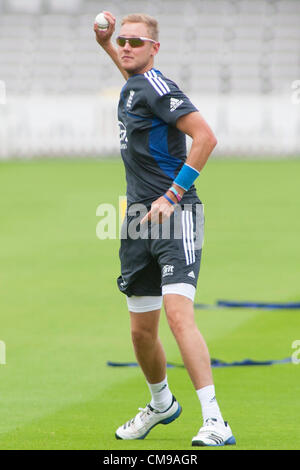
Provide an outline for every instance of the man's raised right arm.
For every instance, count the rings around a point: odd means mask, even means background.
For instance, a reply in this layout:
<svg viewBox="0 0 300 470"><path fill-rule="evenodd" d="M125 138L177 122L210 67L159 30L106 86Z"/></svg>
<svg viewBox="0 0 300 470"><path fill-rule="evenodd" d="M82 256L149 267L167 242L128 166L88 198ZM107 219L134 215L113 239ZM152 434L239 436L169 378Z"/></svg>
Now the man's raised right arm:
<svg viewBox="0 0 300 470"><path fill-rule="evenodd" d="M121 65L118 56L117 50L112 43L111 38L115 30L116 19L109 11L103 11L104 15L108 22L109 22L109 26L107 30L100 31L96 23L94 25L94 31L96 35L96 40L99 44L110 57L118 68L126 81L128 79L128 75Z"/></svg>

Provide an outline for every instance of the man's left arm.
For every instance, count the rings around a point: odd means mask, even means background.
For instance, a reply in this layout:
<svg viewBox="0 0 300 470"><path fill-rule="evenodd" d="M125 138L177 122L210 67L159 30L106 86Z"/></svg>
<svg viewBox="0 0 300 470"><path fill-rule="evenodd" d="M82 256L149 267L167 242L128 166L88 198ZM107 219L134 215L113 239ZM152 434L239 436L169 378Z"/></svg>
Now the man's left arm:
<svg viewBox="0 0 300 470"><path fill-rule="evenodd" d="M186 161L172 185L178 193L181 198L188 188L191 178L195 180L205 165L211 153L217 144L217 140L209 126L203 118L200 113L195 111L182 116L177 120L176 125L178 129L191 137L193 141L189 154ZM154 220L160 223L167 218L173 213L175 206L163 195L152 203L151 209L141 222L142 224L148 220ZM172 191L168 190L166 194L167 198L171 199L175 203L179 202Z"/></svg>
<svg viewBox="0 0 300 470"><path fill-rule="evenodd" d="M217 144L216 138L211 129L199 112L193 112L179 118L176 124L177 128L192 138L192 145L185 164L196 170L199 174L205 165L210 155ZM174 182L173 185L177 190L181 196L184 194L185 190Z"/></svg>
<svg viewBox="0 0 300 470"><path fill-rule="evenodd" d="M183 132L191 137L193 140L190 152L185 163L195 168L199 173L206 163L210 155L217 144L217 140L207 122L204 120L199 112L193 112L179 118L176 123L176 127Z"/></svg>

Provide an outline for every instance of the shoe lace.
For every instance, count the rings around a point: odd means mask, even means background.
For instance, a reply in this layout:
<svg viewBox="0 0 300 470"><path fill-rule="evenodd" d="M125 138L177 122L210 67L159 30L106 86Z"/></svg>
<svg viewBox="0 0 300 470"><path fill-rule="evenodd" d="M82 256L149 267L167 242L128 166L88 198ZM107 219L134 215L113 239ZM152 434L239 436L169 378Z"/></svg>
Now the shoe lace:
<svg viewBox="0 0 300 470"><path fill-rule="evenodd" d="M151 409L147 406L144 408L139 408L139 414L141 421L145 422L149 420L151 417L153 413Z"/></svg>
<svg viewBox="0 0 300 470"><path fill-rule="evenodd" d="M215 425L217 421L215 418L207 418L204 423L203 426L204 428L204 426L208 426Z"/></svg>
<svg viewBox="0 0 300 470"><path fill-rule="evenodd" d="M128 421L127 426L132 426L130 425L134 424L136 417L139 416L142 422L145 423L150 419L153 413L151 409L147 406L144 408L139 408L139 413L132 419Z"/></svg>

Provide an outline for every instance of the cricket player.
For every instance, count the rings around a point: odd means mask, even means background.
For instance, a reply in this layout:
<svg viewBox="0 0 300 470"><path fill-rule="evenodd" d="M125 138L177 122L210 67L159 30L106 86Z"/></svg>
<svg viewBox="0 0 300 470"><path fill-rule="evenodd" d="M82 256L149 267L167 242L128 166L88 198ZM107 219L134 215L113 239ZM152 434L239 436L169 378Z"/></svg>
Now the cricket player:
<svg viewBox="0 0 300 470"><path fill-rule="evenodd" d="M166 370L166 356L158 334L160 312L163 303L169 325L178 345L184 363L200 401L203 421L198 432L191 440L193 446L215 446L235 444L235 439L228 423L223 419L216 397L208 348L195 322L193 306L200 266L202 246L196 243L197 231L203 224L203 211L193 183L199 175L217 142L214 134L197 109L175 83L154 67L154 60L160 49L157 21L147 14L131 14L123 19L116 47L111 43L117 19L106 10L104 14L109 24L108 30L101 31L94 25L97 41L114 62L126 80L121 92L118 110L121 153L125 165L127 185L127 216L122 231L126 236L122 237L120 250L121 272L118 282L119 290L126 295L131 322L131 336L137 360L144 374L152 398L145 408L140 408L138 414L116 430L116 439L144 439L156 424L168 424L178 418L183 410L169 388ZM168 221L170 225L170 237L131 237L129 228L138 215L130 209L137 205L147 207L139 225L151 236L150 227L154 224L161 227ZM175 214L180 211L181 237L175 237ZM188 157L186 153L186 134L193 139Z"/></svg>

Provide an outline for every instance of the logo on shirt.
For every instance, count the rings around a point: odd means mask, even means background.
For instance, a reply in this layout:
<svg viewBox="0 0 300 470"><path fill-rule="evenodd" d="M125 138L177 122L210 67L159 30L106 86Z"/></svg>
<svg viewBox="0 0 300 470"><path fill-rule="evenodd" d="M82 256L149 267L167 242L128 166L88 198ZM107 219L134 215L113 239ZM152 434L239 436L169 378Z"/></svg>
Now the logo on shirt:
<svg viewBox="0 0 300 470"><path fill-rule="evenodd" d="M126 105L129 110L131 108L133 99L135 92L134 90L131 90L130 93L127 103L127 105Z"/></svg>
<svg viewBox="0 0 300 470"><path fill-rule="evenodd" d="M183 100L179 100L175 98L171 98L170 101L170 111L173 112L183 103Z"/></svg>
<svg viewBox="0 0 300 470"><path fill-rule="evenodd" d="M163 268L162 273L162 277L171 276L174 274L174 266L172 265L165 265Z"/></svg>
<svg viewBox="0 0 300 470"><path fill-rule="evenodd" d="M127 141L128 143L126 128L124 124L120 121L118 121L119 128L120 132L120 149L127 149Z"/></svg>

